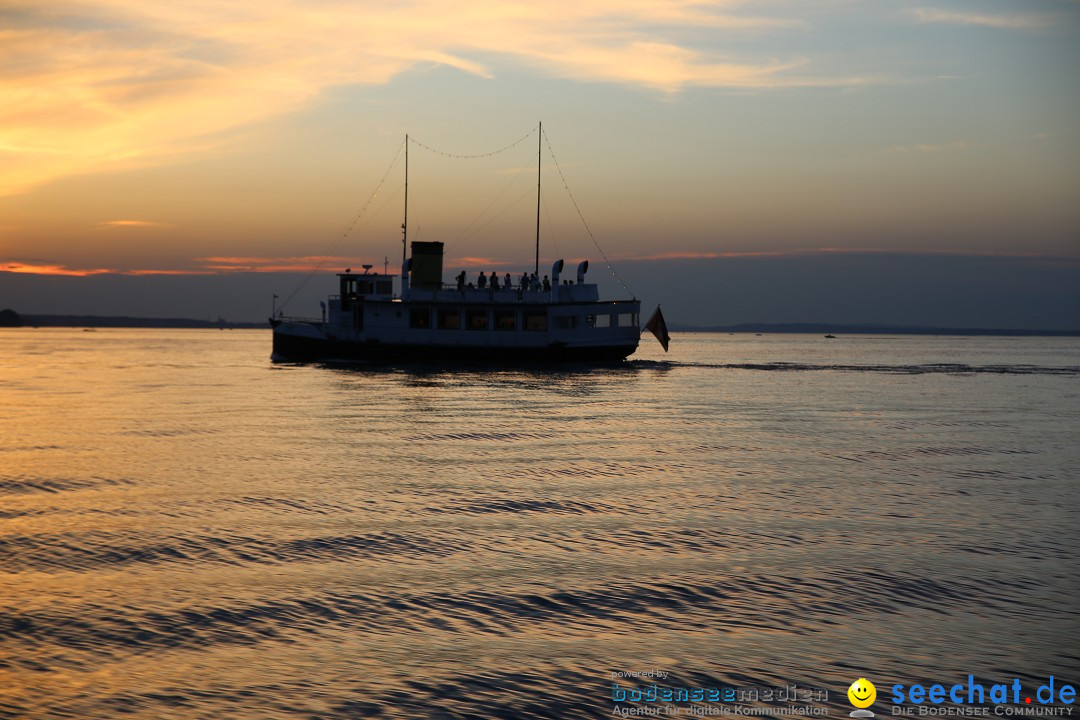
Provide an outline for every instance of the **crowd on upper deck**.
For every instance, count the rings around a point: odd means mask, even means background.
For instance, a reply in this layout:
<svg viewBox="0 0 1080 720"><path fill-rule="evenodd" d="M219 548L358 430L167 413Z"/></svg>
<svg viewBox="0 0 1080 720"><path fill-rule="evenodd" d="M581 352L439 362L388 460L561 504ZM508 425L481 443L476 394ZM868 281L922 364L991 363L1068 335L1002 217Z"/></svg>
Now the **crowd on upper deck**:
<svg viewBox="0 0 1080 720"><path fill-rule="evenodd" d="M475 289L495 291L511 291L515 289L514 283L510 273L505 273L501 281L498 272L492 271L488 276L482 270L474 283L469 281L466 270L462 270L455 278L458 290ZM550 292L552 287L549 277L545 275L541 278L535 273L523 272L518 279L516 289L520 292L530 291L535 292L543 291ZM564 280L563 284L572 285L573 281Z"/></svg>

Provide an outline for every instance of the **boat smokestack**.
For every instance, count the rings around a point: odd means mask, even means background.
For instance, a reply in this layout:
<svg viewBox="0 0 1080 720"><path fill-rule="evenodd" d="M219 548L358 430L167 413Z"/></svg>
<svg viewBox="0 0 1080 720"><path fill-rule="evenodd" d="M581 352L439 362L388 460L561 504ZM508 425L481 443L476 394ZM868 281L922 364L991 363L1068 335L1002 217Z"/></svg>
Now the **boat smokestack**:
<svg viewBox="0 0 1080 720"><path fill-rule="evenodd" d="M559 259L552 265L551 283L553 287L558 285L564 265L564 259Z"/></svg>
<svg viewBox="0 0 1080 720"><path fill-rule="evenodd" d="M585 260L578 264L577 271L577 282L579 285L584 283L585 279L585 274L587 273L589 266L589 260Z"/></svg>
<svg viewBox="0 0 1080 720"><path fill-rule="evenodd" d="M442 288L443 242L430 242L412 241L411 246L411 270L410 287L437 290Z"/></svg>

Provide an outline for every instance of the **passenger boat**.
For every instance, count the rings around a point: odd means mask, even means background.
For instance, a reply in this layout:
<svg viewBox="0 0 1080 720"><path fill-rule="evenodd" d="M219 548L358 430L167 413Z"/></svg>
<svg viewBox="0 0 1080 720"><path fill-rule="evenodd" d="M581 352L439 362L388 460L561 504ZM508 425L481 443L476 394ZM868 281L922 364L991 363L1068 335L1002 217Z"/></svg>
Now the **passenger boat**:
<svg viewBox="0 0 1080 720"><path fill-rule="evenodd" d="M636 351L641 333L639 326L640 301L634 298L627 300L600 300L597 284L587 282L588 260L578 264L572 277L566 277L564 260L557 260L542 283L535 281L539 274L539 221L537 225L536 265L533 275L513 279L511 283L477 287L460 274L454 284L443 281L444 243L411 241L409 257L404 257L408 212L408 140L406 136L406 221L402 226L403 259L400 274L371 272L372 265L364 265L362 274L348 270L338 274L338 294L329 296L319 319L291 317L275 312L269 320L273 330L273 359L280 361L348 361L439 364L451 362L480 363L605 363L621 361ZM659 308L648 326L655 332ZM539 214L539 155L538 151L538 218Z"/></svg>

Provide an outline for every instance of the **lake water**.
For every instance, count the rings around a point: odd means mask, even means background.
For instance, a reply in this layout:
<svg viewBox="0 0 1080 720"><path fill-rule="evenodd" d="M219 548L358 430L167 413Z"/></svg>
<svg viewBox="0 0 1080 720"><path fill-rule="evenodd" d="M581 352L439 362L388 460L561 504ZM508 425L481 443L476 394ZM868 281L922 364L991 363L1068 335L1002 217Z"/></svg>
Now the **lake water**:
<svg viewBox="0 0 1080 720"><path fill-rule="evenodd" d="M270 364L267 331L6 329L0 337L0 718L568 718L613 716L613 686L615 672L663 671L668 687L789 686L828 690L822 706L834 717L847 717L847 685L863 675L877 684L879 717L893 683L1020 682L1029 693L1053 674L1057 682L1080 682L1080 487L1080 339L1068 338L843 337L676 334L667 356L650 338L624 368L588 371L439 371L408 368L365 370Z"/></svg>

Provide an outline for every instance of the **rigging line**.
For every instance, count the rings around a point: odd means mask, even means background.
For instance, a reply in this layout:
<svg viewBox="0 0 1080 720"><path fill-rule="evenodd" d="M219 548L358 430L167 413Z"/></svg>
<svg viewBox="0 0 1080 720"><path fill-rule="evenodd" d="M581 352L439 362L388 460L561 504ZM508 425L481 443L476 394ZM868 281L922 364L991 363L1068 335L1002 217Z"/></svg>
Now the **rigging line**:
<svg viewBox="0 0 1080 720"><path fill-rule="evenodd" d="M392 192L378 208L373 215L369 213L365 216L369 204L378 196L379 190L377 189L370 197L368 202L357 217L351 223L338 239L334 241L328 249L327 254L322 258L328 259L334 257L353 231L361 229L381 213L383 209L401 193L400 189Z"/></svg>
<svg viewBox="0 0 1080 720"><path fill-rule="evenodd" d="M562 255L556 236L553 224L551 220L549 203L543 205L545 219L547 223L548 235L556 251L555 256L560 258Z"/></svg>
<svg viewBox="0 0 1080 720"><path fill-rule="evenodd" d="M374 219L380 216L387 206L396 201L398 201L402 193L401 188L398 188L386 195L386 198L380 206L360 224L360 228L364 227Z"/></svg>
<svg viewBox="0 0 1080 720"><path fill-rule="evenodd" d="M353 228L365 213L381 189L399 158L405 145L405 141L401 142L394 157L384 173L378 184L361 209L338 238L331 244L327 251L296 287L278 307L280 311L302 290L314 275L324 267L336 251L346 240Z"/></svg>
<svg viewBox="0 0 1080 720"><path fill-rule="evenodd" d="M503 188L461 232L455 240L455 244L463 240L475 225L522 175L527 168L522 167L518 171Z"/></svg>
<svg viewBox="0 0 1080 720"><path fill-rule="evenodd" d="M543 132L543 138L546 144L564 187L588 235L597 249L608 268L612 274L626 292L630 293L631 297L636 299L636 295L631 291L627 285L615 270L612 264L602 249L588 225L572 193L569 188L564 175L558 162L555 156L546 132Z"/></svg>
<svg viewBox="0 0 1080 720"><path fill-rule="evenodd" d="M419 208L415 197L411 201L413 219L410 227L412 234L410 237L412 242L420 241L423 230L419 217Z"/></svg>
<svg viewBox="0 0 1080 720"><path fill-rule="evenodd" d="M519 203L525 198L532 194L532 188L528 188L525 192L499 212L490 218L472 232L465 240L469 240L493 222L499 218Z"/></svg>
<svg viewBox="0 0 1080 720"><path fill-rule="evenodd" d="M450 153L436 149L410 136L409 142L436 154L451 158L462 159L473 159L489 157L505 152L515 147L523 142L536 132L537 128L532 128L529 132L516 141L500 149L488 152L475 154L464 154Z"/></svg>

